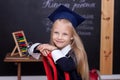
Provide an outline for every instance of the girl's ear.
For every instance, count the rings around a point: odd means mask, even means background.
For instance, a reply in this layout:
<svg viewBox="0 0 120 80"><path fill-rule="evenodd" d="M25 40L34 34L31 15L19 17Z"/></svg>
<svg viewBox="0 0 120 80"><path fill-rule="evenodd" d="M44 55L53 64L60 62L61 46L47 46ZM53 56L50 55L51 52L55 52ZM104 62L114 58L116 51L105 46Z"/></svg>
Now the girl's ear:
<svg viewBox="0 0 120 80"><path fill-rule="evenodd" d="M73 40L73 37L69 38L72 40Z"/></svg>

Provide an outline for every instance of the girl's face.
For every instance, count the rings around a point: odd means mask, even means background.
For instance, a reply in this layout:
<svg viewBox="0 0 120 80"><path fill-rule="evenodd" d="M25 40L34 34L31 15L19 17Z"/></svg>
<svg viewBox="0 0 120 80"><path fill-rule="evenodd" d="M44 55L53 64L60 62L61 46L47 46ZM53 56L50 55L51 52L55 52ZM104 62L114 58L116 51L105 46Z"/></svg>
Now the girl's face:
<svg viewBox="0 0 120 80"><path fill-rule="evenodd" d="M71 43L72 38L73 40L72 35L72 29L70 25L71 24L66 23L62 21L59 21L55 22L55 23L53 27L52 36L53 43L56 44L54 45L60 49L64 48L66 46Z"/></svg>

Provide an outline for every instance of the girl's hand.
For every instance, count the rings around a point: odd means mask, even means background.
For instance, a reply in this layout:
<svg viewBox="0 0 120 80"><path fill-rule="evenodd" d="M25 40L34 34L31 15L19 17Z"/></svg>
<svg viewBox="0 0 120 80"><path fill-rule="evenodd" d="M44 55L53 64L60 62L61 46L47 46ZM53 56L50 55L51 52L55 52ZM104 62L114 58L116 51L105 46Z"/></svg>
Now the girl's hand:
<svg viewBox="0 0 120 80"><path fill-rule="evenodd" d="M52 51L58 48L54 46L49 44L41 44L37 47L37 51L38 49L43 55L47 56L47 54L48 54Z"/></svg>
<svg viewBox="0 0 120 80"><path fill-rule="evenodd" d="M43 56L46 56L51 52L47 50L45 50L41 51L41 52Z"/></svg>

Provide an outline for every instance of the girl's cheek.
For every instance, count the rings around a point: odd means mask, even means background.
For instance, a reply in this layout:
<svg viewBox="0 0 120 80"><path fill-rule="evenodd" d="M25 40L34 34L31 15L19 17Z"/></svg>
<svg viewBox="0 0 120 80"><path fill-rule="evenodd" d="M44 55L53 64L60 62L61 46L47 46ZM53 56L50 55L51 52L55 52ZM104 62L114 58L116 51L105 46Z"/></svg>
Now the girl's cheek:
<svg viewBox="0 0 120 80"><path fill-rule="evenodd" d="M53 35L52 39L53 37L53 39L57 38L57 35Z"/></svg>

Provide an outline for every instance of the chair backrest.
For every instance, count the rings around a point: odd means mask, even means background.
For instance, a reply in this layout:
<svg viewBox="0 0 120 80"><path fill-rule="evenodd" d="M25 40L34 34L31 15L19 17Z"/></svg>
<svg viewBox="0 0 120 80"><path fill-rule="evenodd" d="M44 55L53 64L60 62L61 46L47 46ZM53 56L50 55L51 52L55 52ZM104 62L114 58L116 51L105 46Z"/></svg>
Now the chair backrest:
<svg viewBox="0 0 120 80"><path fill-rule="evenodd" d="M50 54L46 57L43 57L43 64L45 69L46 75L48 80L58 80L57 70L53 60ZM66 80L70 80L70 78L69 73L65 72L64 71L65 79ZM52 72L53 72L53 73L52 74Z"/></svg>

